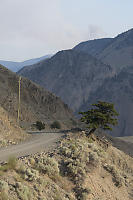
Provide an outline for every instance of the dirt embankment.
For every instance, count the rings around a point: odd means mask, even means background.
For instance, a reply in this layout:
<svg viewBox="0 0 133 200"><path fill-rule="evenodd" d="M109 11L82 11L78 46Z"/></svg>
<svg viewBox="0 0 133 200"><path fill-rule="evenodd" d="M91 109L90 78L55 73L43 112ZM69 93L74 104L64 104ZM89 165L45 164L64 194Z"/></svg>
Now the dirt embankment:
<svg viewBox="0 0 133 200"><path fill-rule="evenodd" d="M18 126L17 125L14 119L10 117L8 113L1 107L0 108L0 147L9 145L10 144L15 144L26 139L29 136Z"/></svg>

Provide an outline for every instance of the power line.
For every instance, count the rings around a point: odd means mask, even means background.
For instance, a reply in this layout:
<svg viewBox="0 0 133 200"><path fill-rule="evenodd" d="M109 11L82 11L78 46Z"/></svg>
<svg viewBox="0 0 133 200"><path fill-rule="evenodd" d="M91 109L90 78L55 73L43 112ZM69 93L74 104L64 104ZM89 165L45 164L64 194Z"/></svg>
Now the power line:
<svg viewBox="0 0 133 200"><path fill-rule="evenodd" d="M18 93L19 93L18 97L19 95L18 100L18 122L19 124L20 116L20 110L21 96L21 77L19 77L19 90Z"/></svg>

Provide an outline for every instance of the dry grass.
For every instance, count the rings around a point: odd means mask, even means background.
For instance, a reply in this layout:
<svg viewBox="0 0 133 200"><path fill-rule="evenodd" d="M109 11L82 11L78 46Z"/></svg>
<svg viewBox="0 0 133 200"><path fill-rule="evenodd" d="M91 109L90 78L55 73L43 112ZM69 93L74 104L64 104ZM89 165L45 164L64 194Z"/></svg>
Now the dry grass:
<svg viewBox="0 0 133 200"><path fill-rule="evenodd" d="M58 186L64 190L69 193L70 192L71 192L74 187L74 184L70 181L66 178L68 177L64 177L59 175L57 177L56 175L50 178L58 185Z"/></svg>
<svg viewBox="0 0 133 200"><path fill-rule="evenodd" d="M8 196L5 191L1 191L0 194L0 200L9 200Z"/></svg>
<svg viewBox="0 0 133 200"><path fill-rule="evenodd" d="M16 170L17 164L17 159L14 157L10 157L8 160L7 164L4 165L0 167L0 171L2 175L4 171L5 172L6 172L10 170Z"/></svg>

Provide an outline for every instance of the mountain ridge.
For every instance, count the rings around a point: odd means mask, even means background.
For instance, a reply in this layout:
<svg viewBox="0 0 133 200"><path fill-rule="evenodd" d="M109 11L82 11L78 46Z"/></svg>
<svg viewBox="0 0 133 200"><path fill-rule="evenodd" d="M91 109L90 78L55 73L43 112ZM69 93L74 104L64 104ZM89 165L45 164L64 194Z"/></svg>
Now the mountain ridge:
<svg viewBox="0 0 133 200"><path fill-rule="evenodd" d="M43 56L38 58L30 59L25 61L19 62L8 61L0 60L0 64L6 67L10 70L14 72L17 72L18 71L25 66L29 66L29 65L37 63L41 61L42 60L44 60L49 58L53 55L48 54L50 55Z"/></svg>
<svg viewBox="0 0 133 200"><path fill-rule="evenodd" d="M91 40L83 43L81 43L74 47L74 50L83 51L94 56L97 56L98 60L99 59L106 64L108 64L118 71L127 66L128 66L132 65L133 61L133 55L132 57L133 47L133 29L131 29L129 30L124 32L120 34L113 38L108 39L108 38L99 39L95 40ZM107 41L107 45L104 44L104 41ZM100 43L100 46L97 50L97 48ZM97 52L96 54L94 53ZM102 48L103 47L105 48Z"/></svg>
<svg viewBox="0 0 133 200"><path fill-rule="evenodd" d="M66 51L61 51L59 52L50 59L29 67L25 67L17 73L23 76L24 76L46 88L50 91L61 97L63 101L69 105L74 111L78 110L78 108L82 101L84 101L88 96L92 89L95 90L101 83L105 77L111 76L114 72L112 68L108 65L103 64L103 63L92 56L87 54L87 53L78 52L73 50L64 50ZM92 87L87 87L87 81L91 86Z"/></svg>
<svg viewBox="0 0 133 200"><path fill-rule="evenodd" d="M98 39L90 40L83 42L80 43L73 48L73 50L80 51L82 51L91 55L95 57L96 56L108 46L113 40L113 38L104 38L102 39Z"/></svg>

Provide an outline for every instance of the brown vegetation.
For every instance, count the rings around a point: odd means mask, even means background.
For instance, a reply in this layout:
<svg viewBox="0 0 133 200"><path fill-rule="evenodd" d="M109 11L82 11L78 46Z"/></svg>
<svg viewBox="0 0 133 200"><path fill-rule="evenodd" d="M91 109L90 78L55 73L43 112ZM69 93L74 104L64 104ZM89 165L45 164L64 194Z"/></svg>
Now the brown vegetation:
<svg viewBox="0 0 133 200"><path fill-rule="evenodd" d="M35 200L39 199L67 200L94 200L99 199L106 200L110 199L111 200L117 199L118 200L128 200L132 199L132 195L133 165L133 159L110 145L108 147L94 136L91 138L87 138L84 133L74 133L74 135L70 133L66 138L61 141L57 149L52 152L38 154L19 160L16 164L16 159L10 159L8 163L4 167L8 166L6 171L1 169L2 173L1 175L0 186L1 198L18 200L16 199L28 200L32 199Z"/></svg>

